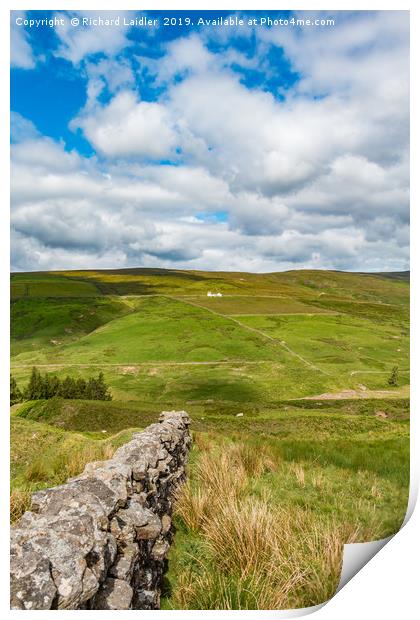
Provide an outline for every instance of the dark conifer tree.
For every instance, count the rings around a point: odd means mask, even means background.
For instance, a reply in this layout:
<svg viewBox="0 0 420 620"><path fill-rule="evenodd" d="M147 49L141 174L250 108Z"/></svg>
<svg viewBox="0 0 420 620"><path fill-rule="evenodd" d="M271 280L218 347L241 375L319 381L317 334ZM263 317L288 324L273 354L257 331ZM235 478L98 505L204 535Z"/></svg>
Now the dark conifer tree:
<svg viewBox="0 0 420 620"><path fill-rule="evenodd" d="M75 384L74 379L68 376L66 376L64 380L61 383L61 384L58 395L62 397L62 398L69 399L73 398L73 397L75 390Z"/></svg>
<svg viewBox="0 0 420 620"><path fill-rule="evenodd" d="M48 399L52 397L50 382L50 377L46 374L45 373L44 377L41 377L41 381L42 389L41 387L42 398L44 399Z"/></svg>
<svg viewBox="0 0 420 620"><path fill-rule="evenodd" d="M11 374L10 377L10 401L11 405L22 401L23 397L21 390L19 388L15 379Z"/></svg>
<svg viewBox="0 0 420 620"><path fill-rule="evenodd" d="M50 377L50 392L51 396L49 397L54 397L58 395L60 388L61 383L57 376L54 375Z"/></svg>
<svg viewBox="0 0 420 620"><path fill-rule="evenodd" d="M79 378L76 382L76 390L75 394L72 398L81 399L85 399L86 397L86 382L83 378Z"/></svg>
<svg viewBox="0 0 420 620"><path fill-rule="evenodd" d="M29 400L37 400L43 398L43 382L40 373L36 367L33 366L30 379L27 387L25 393L25 397Z"/></svg>
<svg viewBox="0 0 420 620"><path fill-rule="evenodd" d="M105 382L103 373L101 372L100 372L96 381L96 399L101 400L110 400L113 398L112 397Z"/></svg>
<svg viewBox="0 0 420 620"><path fill-rule="evenodd" d="M95 395L96 391L95 380L93 377L90 377L87 382L86 387L85 394L85 398L88 400L96 400Z"/></svg>

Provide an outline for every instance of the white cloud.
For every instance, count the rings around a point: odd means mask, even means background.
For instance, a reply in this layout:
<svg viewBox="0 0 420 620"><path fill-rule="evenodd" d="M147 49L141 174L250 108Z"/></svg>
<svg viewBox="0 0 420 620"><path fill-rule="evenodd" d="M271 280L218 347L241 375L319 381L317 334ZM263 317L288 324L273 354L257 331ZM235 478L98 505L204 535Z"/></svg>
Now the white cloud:
<svg viewBox="0 0 420 620"><path fill-rule="evenodd" d="M129 61L125 58L117 60L108 58L99 60L97 63L89 62L86 63L86 73L90 79L101 79L108 85L110 92L115 93L122 87L132 86L134 83L134 76Z"/></svg>
<svg viewBox="0 0 420 620"><path fill-rule="evenodd" d="M17 18L24 18L25 16L24 12L18 11L11 11L11 35L10 46L11 54L10 58L11 66L16 68L29 69L33 68L35 65L35 58L30 44L28 35L23 26L19 26L15 23Z"/></svg>
<svg viewBox="0 0 420 620"><path fill-rule="evenodd" d="M57 17L65 17L64 21L64 25L57 28L56 32L60 39L60 46L54 51L55 55L66 59L76 65L88 57L97 53L101 53L112 56L131 44L127 38L128 26L124 26L123 21L125 16L128 20L132 12L126 11L78 11L73 13L81 20L85 19L94 19L111 20L120 17L120 26L92 25L83 25L82 23L76 27L72 26L68 17L59 12L57 13Z"/></svg>
<svg viewBox="0 0 420 620"><path fill-rule="evenodd" d="M331 213L325 213L325 208L302 210L304 199L299 193L282 201L275 197L265 197L255 192L232 192L226 182L199 168L113 165L104 174L98 163L65 152L61 146L46 139L12 147L13 167L12 185L13 265L13 269L33 269L71 267L102 267L140 265L151 266L262 271L314 266L321 268L354 268L367 269L379 263L378 251L386 262L401 267L407 259L406 225L402 221L396 226L395 214L391 209L388 215L378 216L383 210L373 209L369 221L359 222L352 212L344 213L342 208L331 204ZM196 217L200 213L216 213L221 211L229 213L229 222ZM336 166L337 186L348 170L340 160ZM358 166L351 162L351 184ZM36 163L31 154L35 151L41 155Z"/></svg>
<svg viewBox="0 0 420 620"><path fill-rule="evenodd" d="M145 158L162 159L169 157L171 150L175 145L175 131L171 124L166 108L158 103L137 101L134 92L127 91L117 94L108 105L102 106L98 104L93 110L82 115L72 123L72 127L80 127L88 139L99 152L111 157L120 157L137 155Z"/></svg>
<svg viewBox="0 0 420 620"><path fill-rule="evenodd" d="M167 87L158 102L145 101L135 92L133 69L126 60L109 58L84 64L88 80L88 103L70 127L81 129L99 155L88 160L64 150L63 145L30 134L13 149L13 224L16 235L14 265L18 269L144 265L149 266L267 271L304 267L369 270L405 269L408 263L408 44L406 14L392 17L383 12L352 15L336 14L336 27L332 30L308 28L298 35L297 29L259 30L257 40L258 58L248 58L232 49L212 54L205 45L204 34L169 42L164 58L145 62L156 75L156 84ZM230 66L233 61L251 68L266 66L268 50L272 44L281 45L301 79L280 99L258 88L247 88ZM106 85L113 95L105 105L97 100ZM84 43L84 58L100 43ZM168 158L176 165L159 165Z"/></svg>
<svg viewBox="0 0 420 620"><path fill-rule="evenodd" d="M11 110L10 116L11 134L11 138L13 142L20 142L30 139L34 139L40 136L39 132L33 123L18 113Z"/></svg>
<svg viewBox="0 0 420 620"><path fill-rule="evenodd" d="M172 80L175 76L179 77L184 76L188 73L199 73L208 70L217 58L212 53L208 52L201 39L196 33L188 37L183 37L170 42L167 46L166 54L163 58L157 61L152 61L147 58L142 58L143 63L156 72L159 83Z"/></svg>
<svg viewBox="0 0 420 620"><path fill-rule="evenodd" d="M328 27L284 28L259 29L258 33L263 41L275 44L283 48L293 67L302 76L296 87L298 91L322 94L333 92L339 94L357 91L362 92L374 92L378 85L382 90L378 93L382 96L387 92L389 84L399 82L403 89L400 96L404 99L407 93L407 78L409 69L407 59L409 24L408 11L364 11L360 12L342 11L333 12L329 11L315 13L306 11L302 14L298 13L296 18L329 17L334 19L336 25Z"/></svg>

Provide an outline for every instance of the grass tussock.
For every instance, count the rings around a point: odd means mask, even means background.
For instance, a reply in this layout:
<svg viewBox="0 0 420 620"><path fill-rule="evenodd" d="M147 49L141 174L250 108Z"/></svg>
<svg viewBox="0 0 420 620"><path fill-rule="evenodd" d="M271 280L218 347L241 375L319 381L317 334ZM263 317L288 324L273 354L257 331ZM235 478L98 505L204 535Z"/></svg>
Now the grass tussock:
<svg viewBox="0 0 420 620"><path fill-rule="evenodd" d="M293 463L291 466L292 471L295 476L299 486L304 487L305 485L305 471L300 463Z"/></svg>
<svg viewBox="0 0 420 620"><path fill-rule="evenodd" d="M192 477L180 492L176 507L176 514L182 521L188 536L194 536L198 546L187 554L188 558L178 572L170 604L173 608L194 609L280 609L309 606L325 601L333 595L339 582L342 560L343 544L360 540L361 532L357 525L326 520L299 506L280 507L273 499L268 486L258 497L252 491L255 480L276 468L276 463L266 452L238 443L224 448L223 452L216 450L204 452L195 467ZM299 464L291 463L289 467L299 486L305 484L305 472Z"/></svg>
<svg viewBox="0 0 420 620"><path fill-rule="evenodd" d="M64 461L64 468L68 473L68 477L75 476L82 472L86 464L92 461L99 460L106 460L112 458L115 448L111 444L87 446L80 450L70 453Z"/></svg>
<svg viewBox="0 0 420 620"><path fill-rule="evenodd" d="M208 452L214 448L214 441L217 440L217 434L213 432L197 432L193 430L192 433L193 444L200 453Z"/></svg>
<svg viewBox="0 0 420 620"><path fill-rule="evenodd" d="M10 497L10 514L11 522L15 522L17 520L22 516L25 511L29 509L31 500L31 493L30 489L20 488L16 488L11 491Z"/></svg>
<svg viewBox="0 0 420 620"><path fill-rule="evenodd" d="M263 473L275 471L277 467L275 459L268 448L268 447L260 444L258 447L248 443L240 442L230 446L229 456L232 467L232 461L236 467L242 467L245 471L247 478L260 477Z"/></svg>
<svg viewBox="0 0 420 620"><path fill-rule="evenodd" d="M188 570L183 572L175 590L175 607L191 609L280 609L309 606L325 601L334 594L340 578L342 559L343 543L358 540L358 527L344 526L331 522L327 524L301 509L290 511L276 509L269 500L248 497L240 499L232 497L220 497L213 507L213 516L204 517L200 530L206 562L201 562L200 572Z"/></svg>
<svg viewBox="0 0 420 620"><path fill-rule="evenodd" d="M237 499L243 493L252 478L261 476L265 471L273 471L276 467L266 448L258 451L243 443L232 444L215 454L214 447L212 451L210 441L201 434L196 434L195 441L199 438L200 452L203 446L207 446L194 470L194 477L187 482L180 490L177 502L177 513L183 520L187 527L193 531L198 531L212 516L219 498Z"/></svg>

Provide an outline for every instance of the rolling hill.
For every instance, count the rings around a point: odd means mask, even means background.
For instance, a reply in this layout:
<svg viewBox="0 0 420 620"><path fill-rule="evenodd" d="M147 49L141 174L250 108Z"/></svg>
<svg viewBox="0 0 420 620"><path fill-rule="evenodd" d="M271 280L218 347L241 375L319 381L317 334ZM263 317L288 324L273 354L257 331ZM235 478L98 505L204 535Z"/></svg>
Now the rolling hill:
<svg viewBox="0 0 420 620"><path fill-rule="evenodd" d="M12 407L12 517L17 518L27 505L30 491L57 483L81 470L87 461L105 457L128 438L132 429L145 427L163 410L184 409L190 413L195 443L191 457L190 478L176 516L177 533L169 561L168 588L162 601L165 608L261 608L263 592L274 601L276 594L270 581L244 582L233 565L224 565L208 525L210 520L226 518L217 531L232 532L221 548L234 554L234 544L246 545L228 519L244 519L244 533L253 510L256 515L255 528L281 523L291 549L306 548L279 583L294 584L283 605L311 605L323 601L338 585L342 542L385 537L397 530L405 515L409 481L409 280L405 274L362 274L311 270L264 274L147 269L17 273L11 275L11 369L20 387L24 388L34 364L44 373L85 378L103 370L113 401L54 400L25 402ZM221 474L228 482L226 494L212 495L213 482L219 490ZM390 374L396 366L397 385L389 385ZM250 541L260 534L250 530ZM207 297L209 290L222 296ZM292 581L297 573L302 581Z"/></svg>

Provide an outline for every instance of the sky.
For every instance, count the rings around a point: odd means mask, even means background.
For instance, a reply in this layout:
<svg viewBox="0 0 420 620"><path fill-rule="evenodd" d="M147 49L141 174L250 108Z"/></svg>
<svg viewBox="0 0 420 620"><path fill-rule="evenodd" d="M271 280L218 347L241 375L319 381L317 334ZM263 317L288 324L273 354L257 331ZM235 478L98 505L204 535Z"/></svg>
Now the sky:
<svg viewBox="0 0 420 620"><path fill-rule="evenodd" d="M141 267L260 272L307 268L358 271L401 271L409 268L409 15L408 11L248 12L13 11L11 15L11 238L13 271ZM198 21L230 17L244 20L242 25L200 25ZM85 18L118 20L111 25L82 25ZM283 25L260 25L260 18L283 19ZM29 20L54 20L61 25L29 25ZM146 17L155 23L150 27L129 24ZM172 18L175 25L164 25L165 16ZM329 18L334 25L314 25ZM310 25L297 25L298 18L310 21Z"/></svg>

